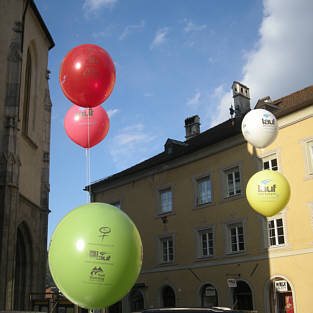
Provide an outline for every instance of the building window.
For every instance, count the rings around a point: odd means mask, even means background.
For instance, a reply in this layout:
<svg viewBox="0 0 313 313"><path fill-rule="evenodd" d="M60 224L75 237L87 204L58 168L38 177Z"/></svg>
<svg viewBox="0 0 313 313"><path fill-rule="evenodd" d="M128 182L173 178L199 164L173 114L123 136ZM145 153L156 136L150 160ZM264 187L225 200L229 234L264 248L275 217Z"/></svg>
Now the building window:
<svg viewBox="0 0 313 313"><path fill-rule="evenodd" d="M261 163L262 167L261 166L260 170L266 170L279 171L281 170L280 161L280 157L281 149L278 148L278 149L273 150L266 153L265 154L263 153L259 156L260 158Z"/></svg>
<svg viewBox="0 0 313 313"><path fill-rule="evenodd" d="M266 170L278 171L278 162L276 156L273 156L273 157L264 161L263 159L263 169Z"/></svg>
<svg viewBox="0 0 313 313"><path fill-rule="evenodd" d="M270 247L284 245L285 243L284 227L284 223L282 218L276 218L278 219L273 219L268 221L268 242Z"/></svg>
<svg viewBox="0 0 313 313"><path fill-rule="evenodd" d="M160 214L171 212L172 212L172 191L169 187L169 189L163 190L160 191Z"/></svg>
<svg viewBox="0 0 313 313"><path fill-rule="evenodd" d="M241 194L241 185L240 172L239 167L235 167L224 171L225 176L226 180L226 197L230 197Z"/></svg>
<svg viewBox="0 0 313 313"><path fill-rule="evenodd" d="M308 139L307 139L302 142L304 150L305 168L305 172L306 170L307 177L312 178L313 176L313 141L312 137Z"/></svg>
<svg viewBox="0 0 313 313"><path fill-rule="evenodd" d="M240 222L239 224L232 224L228 225L228 229L229 241L230 252L241 252L245 250L244 231L243 226Z"/></svg>
<svg viewBox="0 0 313 313"><path fill-rule="evenodd" d="M210 177L207 177L197 180L197 206L200 206L209 203L211 203L212 200L211 195L211 182Z"/></svg>
<svg viewBox="0 0 313 313"><path fill-rule="evenodd" d="M203 230L199 231L199 238L200 250L199 248L200 253L200 257L204 257L213 256L214 252L214 237L213 230L211 229L205 229L207 230Z"/></svg>
<svg viewBox="0 0 313 313"><path fill-rule="evenodd" d="M24 95L23 106L23 119L22 130L25 135L28 135L29 122L30 114L30 105L31 87L32 67L32 63L30 51L28 49L27 54L27 56L25 72Z"/></svg>
<svg viewBox="0 0 313 313"><path fill-rule="evenodd" d="M160 260L162 264L173 263L174 261L174 240L172 236L168 237L160 238L161 260Z"/></svg>
<svg viewBox="0 0 313 313"><path fill-rule="evenodd" d="M218 297L216 288L213 285L209 284L205 284L201 289L201 307L205 307L209 308L214 306L218 306Z"/></svg>

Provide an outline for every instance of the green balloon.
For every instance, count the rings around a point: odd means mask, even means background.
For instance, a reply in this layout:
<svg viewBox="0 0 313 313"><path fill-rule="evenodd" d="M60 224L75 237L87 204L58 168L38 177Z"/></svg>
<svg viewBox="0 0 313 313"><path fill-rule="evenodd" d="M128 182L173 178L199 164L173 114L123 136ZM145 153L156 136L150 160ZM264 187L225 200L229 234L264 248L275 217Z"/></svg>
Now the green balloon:
<svg viewBox="0 0 313 313"><path fill-rule="evenodd" d="M142 264L142 242L136 226L126 214L112 205L101 203L90 203L78 207L66 215L57 226L51 238L48 257L50 270L55 283L62 293L71 301L81 307L91 309L98 309L107 307L117 302L125 296L137 280Z"/></svg>

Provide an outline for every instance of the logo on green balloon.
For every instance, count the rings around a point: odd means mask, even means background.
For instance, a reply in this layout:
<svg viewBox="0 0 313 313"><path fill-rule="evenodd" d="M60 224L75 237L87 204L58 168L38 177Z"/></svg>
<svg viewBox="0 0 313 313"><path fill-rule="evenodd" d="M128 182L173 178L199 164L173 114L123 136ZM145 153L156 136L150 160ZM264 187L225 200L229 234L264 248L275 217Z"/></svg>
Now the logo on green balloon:
<svg viewBox="0 0 313 313"><path fill-rule="evenodd" d="M98 236L103 240L105 236L108 236L111 231L110 227L103 226L99 228L100 235Z"/></svg>
<svg viewBox="0 0 313 313"><path fill-rule="evenodd" d="M102 268L99 266L100 267L94 266L96 267L93 267L91 272L90 273L90 278L88 278L92 281L98 281L103 282L104 280L105 275Z"/></svg>

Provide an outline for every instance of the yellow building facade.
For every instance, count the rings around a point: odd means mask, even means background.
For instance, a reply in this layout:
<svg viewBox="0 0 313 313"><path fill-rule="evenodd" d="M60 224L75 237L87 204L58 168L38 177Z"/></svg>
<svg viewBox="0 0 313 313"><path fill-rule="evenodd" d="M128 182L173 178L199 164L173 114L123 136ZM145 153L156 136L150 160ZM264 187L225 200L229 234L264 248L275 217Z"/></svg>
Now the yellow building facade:
<svg viewBox="0 0 313 313"><path fill-rule="evenodd" d="M111 312L130 312L153 307L180 306L223 306L268 313L293 312L310 312L310 296L313 290L313 100L313 86L309 87L280 99L273 101L268 97L259 100L255 108L264 108L274 113L278 119L279 131L277 138L271 145L263 149L256 149L246 142L241 133L241 122L249 102L249 88L235 81L233 87L236 116L200 134L199 116L195 116L185 120L186 138L184 142L168 139L163 152L141 163L89 186L92 201L113 204L130 216L141 234L144 254L142 271L134 287L122 301L110 308ZM245 188L251 176L262 168L277 170L287 178L291 187L291 197L287 207L274 217L266 218L257 213L249 206L245 194Z"/></svg>

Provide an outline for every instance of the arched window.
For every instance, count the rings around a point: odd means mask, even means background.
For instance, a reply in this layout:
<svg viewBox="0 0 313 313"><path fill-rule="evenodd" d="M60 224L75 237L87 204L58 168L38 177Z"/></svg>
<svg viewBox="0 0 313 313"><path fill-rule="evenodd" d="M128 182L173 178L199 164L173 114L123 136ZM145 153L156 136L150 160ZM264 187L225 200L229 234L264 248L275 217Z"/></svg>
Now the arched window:
<svg viewBox="0 0 313 313"><path fill-rule="evenodd" d="M238 286L233 289L233 303L234 309L245 310L253 310L253 303L252 294L251 290L249 286L246 282L238 280L236 285Z"/></svg>
<svg viewBox="0 0 313 313"><path fill-rule="evenodd" d="M15 262L15 267L14 290L14 310L24 310L28 309L29 294L31 290L32 264L32 246L30 237L28 229L25 223L21 223L17 229L16 247Z"/></svg>
<svg viewBox="0 0 313 313"><path fill-rule="evenodd" d="M201 289L201 307L207 307L218 306L218 297L216 288L212 285L210 284L205 284Z"/></svg>
<svg viewBox="0 0 313 313"><path fill-rule="evenodd" d="M279 277L275 277L277 278L272 279L270 285L269 291L270 313L277 313L294 312L294 300L292 290L290 285L286 279Z"/></svg>
<svg viewBox="0 0 313 313"><path fill-rule="evenodd" d="M176 302L174 290L169 286L166 286L162 288L162 292L161 293L162 297L162 301L163 307L174 307L176 306Z"/></svg>
<svg viewBox="0 0 313 313"><path fill-rule="evenodd" d="M31 55L29 50L28 48L27 55L26 65L25 72L25 77L24 92L23 111L22 130L25 135L27 135L28 134L30 113L30 105L31 89L32 81L31 83L32 73L32 60Z"/></svg>
<svg viewBox="0 0 313 313"><path fill-rule="evenodd" d="M131 291L130 296L130 304L131 312L133 312L140 311L144 309L144 299L142 293L139 289L135 289Z"/></svg>

